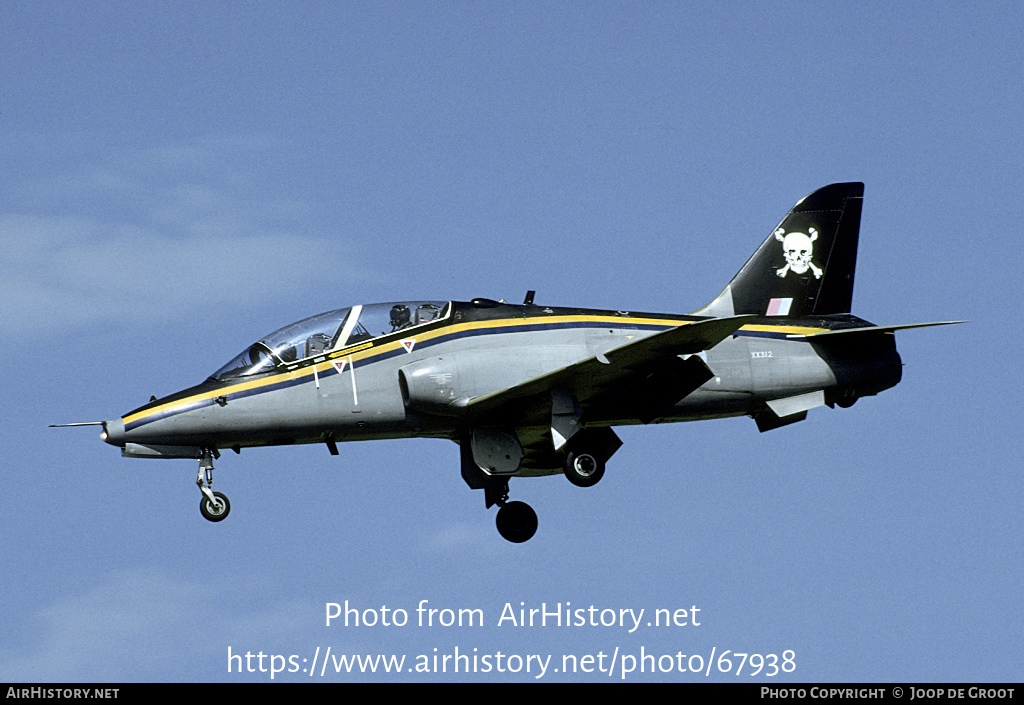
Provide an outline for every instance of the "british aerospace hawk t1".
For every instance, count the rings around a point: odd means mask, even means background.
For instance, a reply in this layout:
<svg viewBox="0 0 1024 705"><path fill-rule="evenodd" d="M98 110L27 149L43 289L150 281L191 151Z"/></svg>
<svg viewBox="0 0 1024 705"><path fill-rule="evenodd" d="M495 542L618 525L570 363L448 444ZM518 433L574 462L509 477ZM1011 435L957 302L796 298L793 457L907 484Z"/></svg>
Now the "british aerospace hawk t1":
<svg viewBox="0 0 1024 705"><path fill-rule="evenodd" d="M114 420L77 425L103 425L102 439L130 458L198 459L202 515L211 522L225 519L231 507L225 494L211 490L214 462L223 450L317 442L337 456L339 442L418 437L447 439L458 444L462 477L471 489L482 490L487 508L498 504L497 529L506 540L523 543L535 534L538 519L529 504L509 500L509 479L561 474L580 488L596 484L621 443L614 426L749 416L763 432L801 421L817 406L848 407L858 399L891 388L902 379L893 331L954 322L877 326L850 314L863 194L862 183L839 183L820 188L795 205L712 303L690 314L645 313L537 305L532 290L521 305L479 298L470 301L414 300L339 308L295 322L256 341L198 385L148 403Z"/></svg>

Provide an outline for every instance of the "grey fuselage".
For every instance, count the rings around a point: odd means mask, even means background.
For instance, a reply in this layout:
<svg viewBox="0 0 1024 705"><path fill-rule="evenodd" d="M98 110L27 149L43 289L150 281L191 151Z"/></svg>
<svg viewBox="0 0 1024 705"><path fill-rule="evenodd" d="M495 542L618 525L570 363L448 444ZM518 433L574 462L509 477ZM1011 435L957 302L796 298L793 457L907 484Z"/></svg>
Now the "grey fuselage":
<svg viewBox="0 0 1024 705"><path fill-rule="evenodd" d="M522 436L548 432L552 404L525 404L497 419L475 416L465 409L468 402L570 366L646 336L707 318L696 315L654 314L506 304L478 298L472 302L449 302L433 320L362 338L324 335L324 344L273 358L250 374L223 375L141 407L106 424L104 439L131 457L197 457L206 450L303 443L328 443L389 438L432 437L456 440L471 426L499 425L516 429ZM849 314L794 319L762 316L700 355L714 376L653 420L660 423L748 415L755 418L772 412L767 403L819 392L824 403L847 405L858 397L875 394L900 382L901 364L892 333L867 336L839 335L816 341L804 337L815 332L863 327L869 324ZM642 423L633 405L617 403L615 390L583 415L580 425L599 427ZM520 474L559 472L560 467L532 467L527 463Z"/></svg>

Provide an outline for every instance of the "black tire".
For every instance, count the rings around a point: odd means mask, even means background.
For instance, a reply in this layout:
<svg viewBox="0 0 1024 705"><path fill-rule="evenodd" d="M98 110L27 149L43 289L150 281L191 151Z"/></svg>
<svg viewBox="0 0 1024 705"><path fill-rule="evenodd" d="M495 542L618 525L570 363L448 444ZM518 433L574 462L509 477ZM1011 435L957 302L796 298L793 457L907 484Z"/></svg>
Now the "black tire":
<svg viewBox="0 0 1024 705"><path fill-rule="evenodd" d="M225 494L214 490L213 494L216 499L222 503L220 507L215 506L204 494L201 498L200 509L202 516L206 519L212 522L217 522L221 521L227 517L230 511L230 503Z"/></svg>
<svg viewBox="0 0 1024 705"><path fill-rule="evenodd" d="M496 524L498 531L503 538L514 543L521 543L529 540L536 532L538 525L537 515L530 505L520 501L513 501L505 504L499 509L496 519Z"/></svg>
<svg viewBox="0 0 1024 705"><path fill-rule="evenodd" d="M597 484L603 477L605 470L605 462L593 454L583 451L568 451L566 455L564 466L564 474L571 483L580 487L590 487Z"/></svg>

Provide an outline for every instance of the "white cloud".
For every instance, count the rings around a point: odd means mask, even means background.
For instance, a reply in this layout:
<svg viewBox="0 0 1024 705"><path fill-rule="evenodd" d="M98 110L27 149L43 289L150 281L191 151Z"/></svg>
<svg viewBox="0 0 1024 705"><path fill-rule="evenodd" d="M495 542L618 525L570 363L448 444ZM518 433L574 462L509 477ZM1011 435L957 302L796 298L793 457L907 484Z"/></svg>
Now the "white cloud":
<svg viewBox="0 0 1024 705"><path fill-rule="evenodd" d="M4 303L0 326L7 333L59 331L100 321L124 321L159 320L185 314L203 306L234 306L258 299L271 300L290 287L324 274L322 254L332 246L324 240L266 233L209 235L195 234L175 238L154 229L102 223L91 218L44 216L7 216L4 227L10 244L0 261L5 276L0 280L0 298ZM357 273L332 270L334 281Z"/></svg>
<svg viewBox="0 0 1024 705"><path fill-rule="evenodd" d="M5 245L0 254L0 329L6 334L61 332L98 322L164 320L189 314L201 306L227 308L250 305L255 298L267 301L325 279L334 285L369 279L342 242L304 233L316 230L312 204L280 192L274 178L258 173L264 150L282 146L260 141L254 146L235 141L198 141L189 144L141 149L108 156L82 155L80 149L49 147L56 152L38 156L36 169L21 169L36 174L5 189L17 196L0 216L0 234Z"/></svg>
<svg viewBox="0 0 1024 705"><path fill-rule="evenodd" d="M302 630L322 616L324 604L275 599L264 607L238 607L249 603L253 587L246 582L201 584L174 577L161 569L139 568L110 573L98 584L84 592L63 597L27 618L28 628L17 630L33 634L16 649L0 647L0 682L122 682L175 679L185 672L200 680L227 678L227 646L257 650L266 644L299 642Z"/></svg>
<svg viewBox="0 0 1024 705"><path fill-rule="evenodd" d="M43 609L32 618L37 638L30 641L24 654L3 653L0 665L0 680L30 682L69 681L115 681L130 680L142 662L151 662L172 653L160 654L161 637L182 627L184 622L213 618L202 591L198 586L170 579L156 571L135 569L114 575L84 594L67 597Z"/></svg>

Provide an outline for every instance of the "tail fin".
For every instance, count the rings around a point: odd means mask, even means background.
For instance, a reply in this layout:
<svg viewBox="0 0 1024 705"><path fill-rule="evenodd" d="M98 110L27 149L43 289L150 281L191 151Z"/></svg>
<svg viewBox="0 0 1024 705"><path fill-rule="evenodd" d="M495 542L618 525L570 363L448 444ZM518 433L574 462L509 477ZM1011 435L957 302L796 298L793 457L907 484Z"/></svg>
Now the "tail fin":
<svg viewBox="0 0 1024 705"><path fill-rule="evenodd" d="M746 314L796 317L850 312L864 185L860 182L831 184L815 191L797 203L751 257L718 298L697 314L723 316Z"/></svg>

